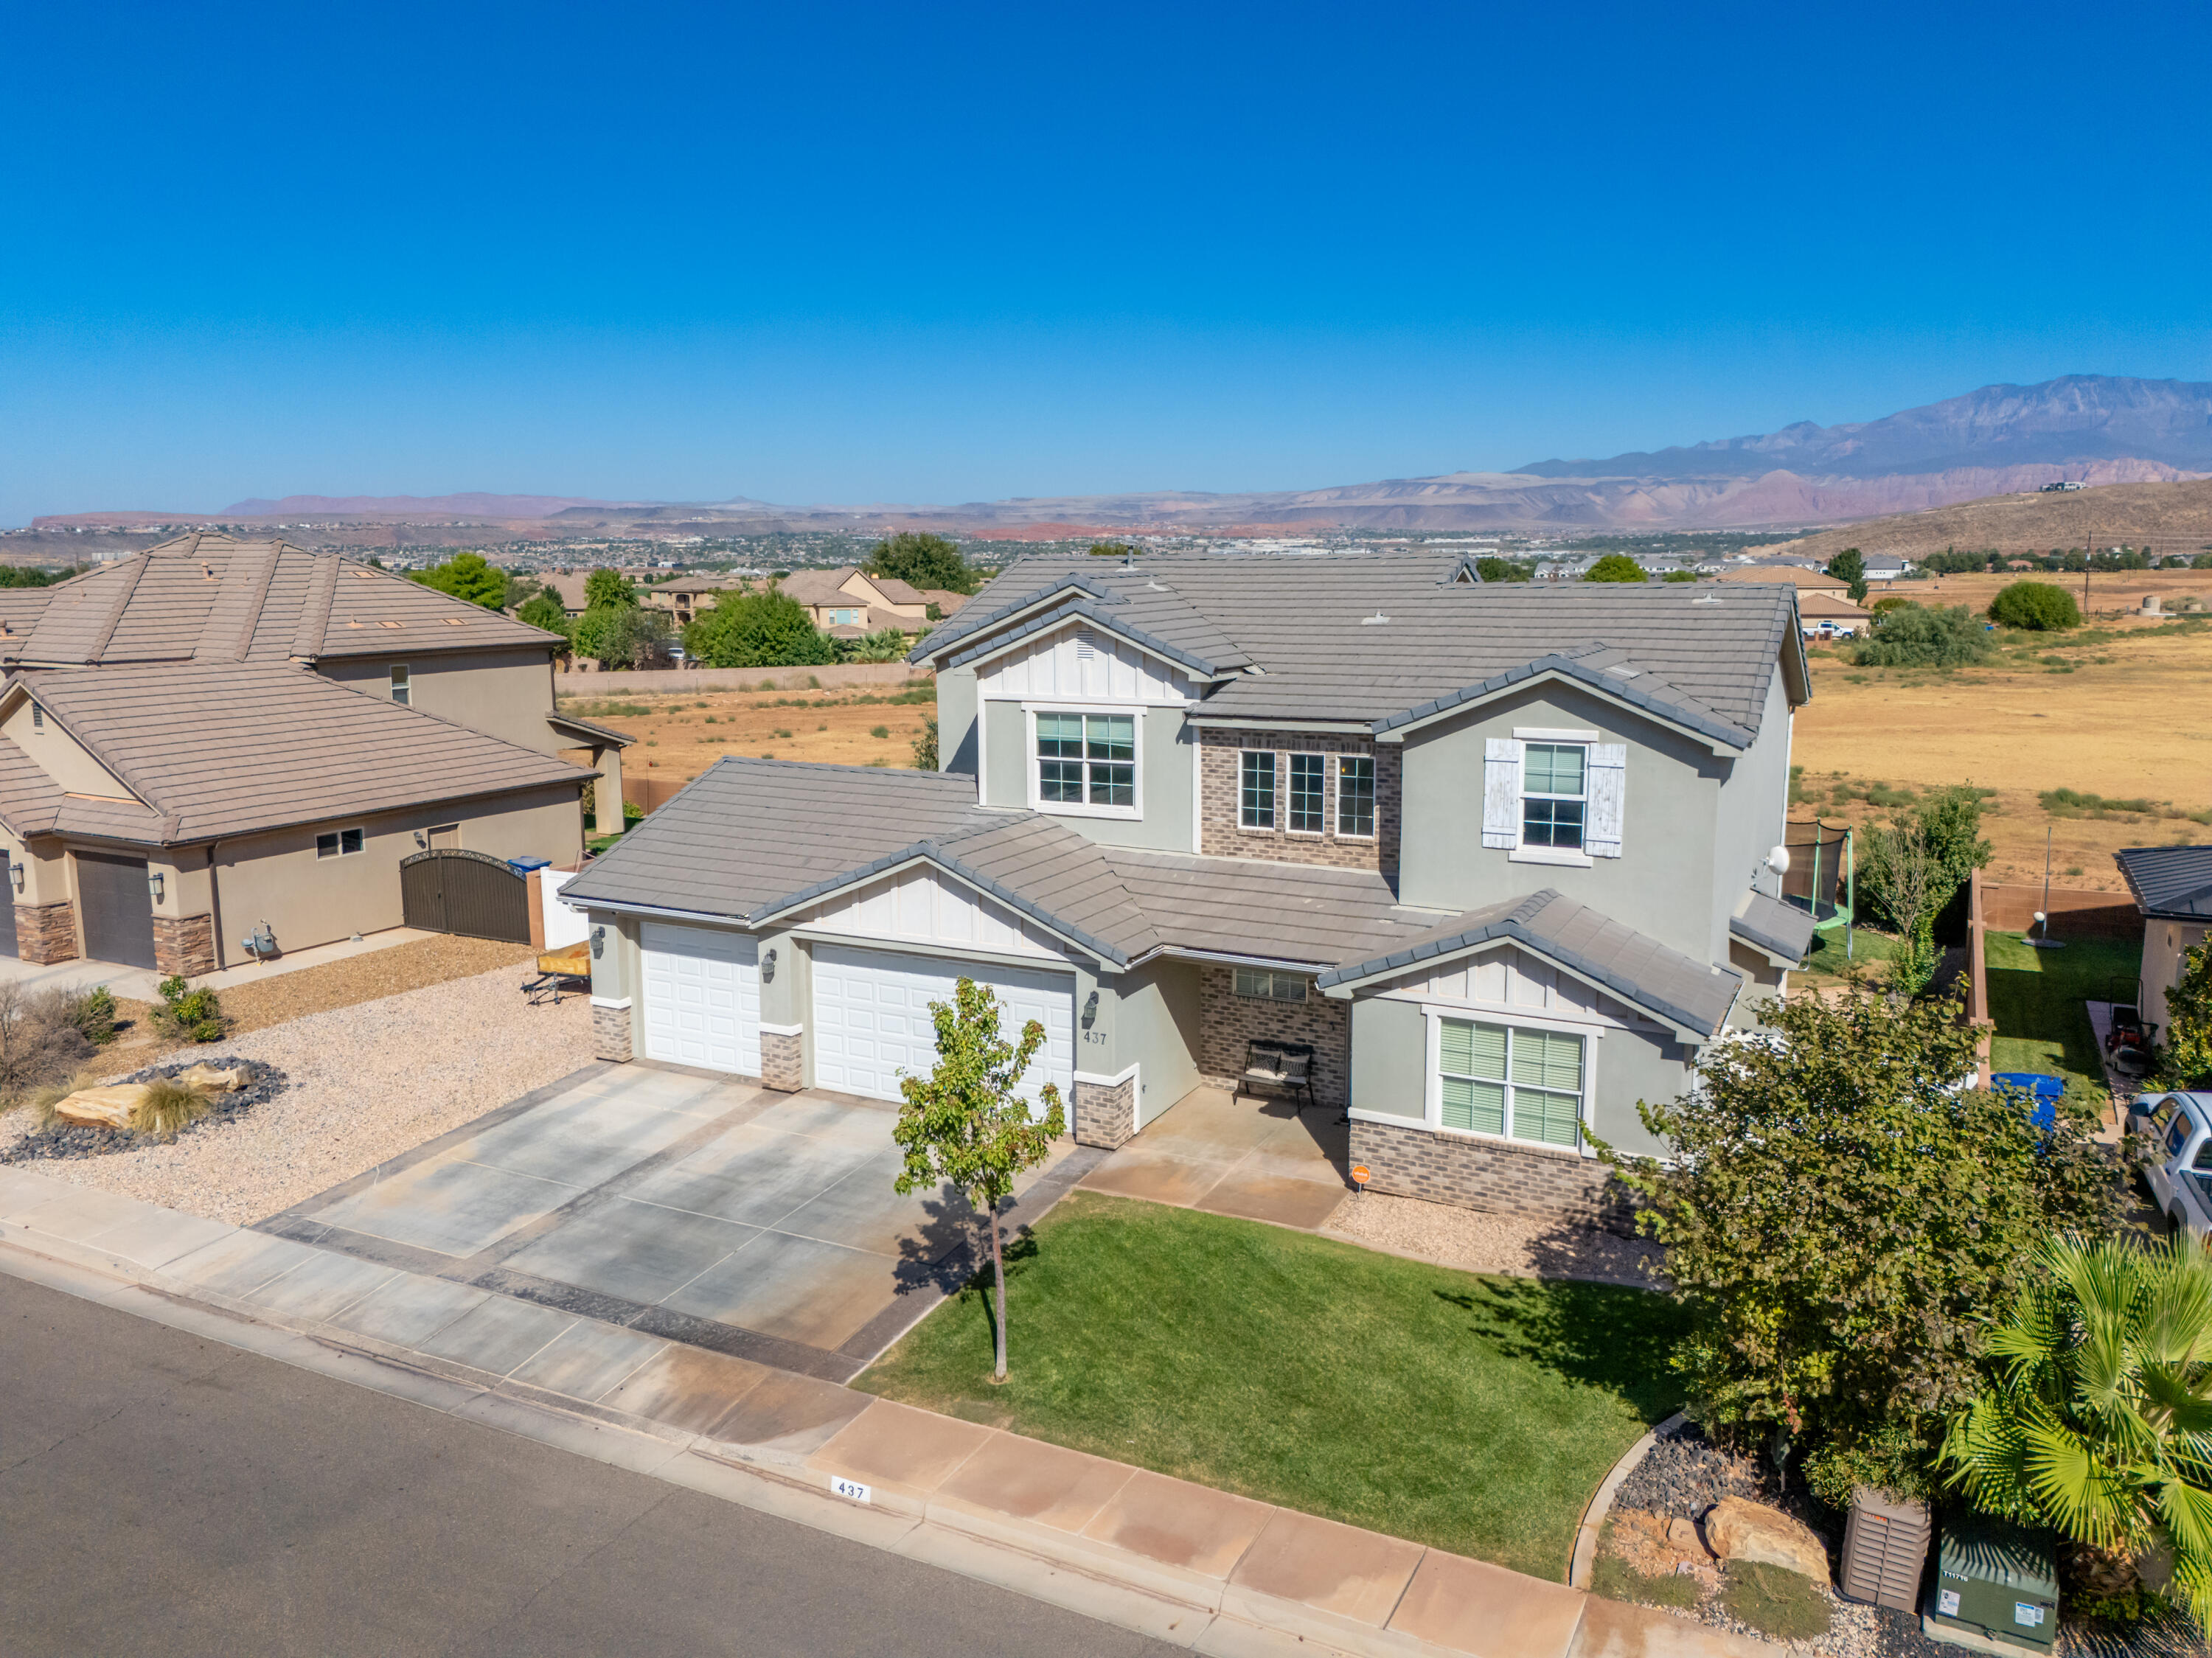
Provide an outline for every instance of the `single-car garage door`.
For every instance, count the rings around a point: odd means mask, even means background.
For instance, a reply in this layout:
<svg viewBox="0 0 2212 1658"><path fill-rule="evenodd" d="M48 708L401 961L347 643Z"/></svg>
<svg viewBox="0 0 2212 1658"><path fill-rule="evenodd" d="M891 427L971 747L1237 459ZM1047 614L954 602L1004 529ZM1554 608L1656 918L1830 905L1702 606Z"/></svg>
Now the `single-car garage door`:
<svg viewBox="0 0 2212 1658"><path fill-rule="evenodd" d="M750 1076L760 1073L760 993L757 939L749 935L647 921L640 934L646 1056L651 1060Z"/></svg>
<svg viewBox="0 0 2212 1658"><path fill-rule="evenodd" d="M899 1073L925 1075L936 1063L935 1036L928 1005L952 999L957 978L964 975L991 988L1001 1005L1001 1034L1012 1038L1032 1017L1043 1023L1048 1035L1024 1081L1023 1092L1030 1098L1045 1081L1058 1084L1064 1103L1070 1099L1073 1051L1072 974L951 961L817 943L812 951L815 1083L819 1087L871 1097L897 1100Z"/></svg>
<svg viewBox="0 0 2212 1658"><path fill-rule="evenodd" d="M91 959L153 969L156 963L148 860L98 853L77 852L75 859L86 954Z"/></svg>

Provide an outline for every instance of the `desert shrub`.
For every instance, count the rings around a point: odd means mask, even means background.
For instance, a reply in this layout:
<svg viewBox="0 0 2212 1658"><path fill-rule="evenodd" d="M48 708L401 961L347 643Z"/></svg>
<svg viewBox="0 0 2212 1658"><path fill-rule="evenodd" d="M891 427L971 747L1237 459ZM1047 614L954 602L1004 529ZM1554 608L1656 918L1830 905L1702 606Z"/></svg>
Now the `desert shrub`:
<svg viewBox="0 0 2212 1658"><path fill-rule="evenodd" d="M1965 607L1935 607L1911 605L1883 612L1874 623L1872 636L1856 648L1854 661L1860 666L1954 668L1983 662L1992 650L1980 625Z"/></svg>
<svg viewBox="0 0 2212 1658"><path fill-rule="evenodd" d="M131 1111L131 1125L135 1132L170 1140L184 1129L207 1114L210 1106L204 1094L170 1078L156 1078L145 1084L145 1094Z"/></svg>
<svg viewBox="0 0 2212 1658"><path fill-rule="evenodd" d="M937 718L933 715L926 717L922 732L913 741L913 763L917 769L933 771L939 769L939 726ZM788 738L788 732L779 734Z"/></svg>
<svg viewBox="0 0 2212 1658"><path fill-rule="evenodd" d="M2028 631L2062 631L2080 626L2082 618L2073 595L2067 589L2045 581L2018 580L2004 587L1991 601L1988 610L1990 619L2004 626Z"/></svg>
<svg viewBox="0 0 2212 1658"><path fill-rule="evenodd" d="M1773 1639L1789 1641L1809 1640L1828 1631L1832 1612L1828 1599L1809 1578L1766 1562L1730 1561L1723 1570L1722 1605L1731 1617Z"/></svg>
<svg viewBox="0 0 2212 1658"><path fill-rule="evenodd" d="M151 1010L150 1019L158 1033L174 1040L208 1042L220 1040L228 1031L231 1022L222 1014L216 992L209 988L192 989L182 975L173 975L161 981L158 989L161 999Z"/></svg>
<svg viewBox="0 0 2212 1658"><path fill-rule="evenodd" d="M39 1085L28 1090L20 1102L31 1113L37 1130L43 1131L57 1125L55 1108L72 1093L96 1084L96 1078L90 1071L81 1071Z"/></svg>
<svg viewBox="0 0 2212 1658"><path fill-rule="evenodd" d="M1917 602L1904 598L1893 595L1887 595L1880 598L1874 599L1868 607L1873 614L1878 616L1893 610L1907 608L1917 608Z"/></svg>
<svg viewBox="0 0 2212 1658"><path fill-rule="evenodd" d="M62 1011L68 1022L94 1046L105 1045L115 1037L117 1009L114 996L106 985L100 985L87 990L61 993Z"/></svg>
<svg viewBox="0 0 2212 1658"><path fill-rule="evenodd" d="M62 995L52 991L30 992L12 982L0 984L0 1109L11 1109L37 1089L68 1077L94 1052L93 1045L68 1017Z"/></svg>

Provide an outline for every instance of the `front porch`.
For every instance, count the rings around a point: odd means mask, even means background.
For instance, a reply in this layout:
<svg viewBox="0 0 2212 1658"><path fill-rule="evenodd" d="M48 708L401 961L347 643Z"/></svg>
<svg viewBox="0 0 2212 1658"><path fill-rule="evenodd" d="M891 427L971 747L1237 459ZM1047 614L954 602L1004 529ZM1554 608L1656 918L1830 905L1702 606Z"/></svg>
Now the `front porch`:
<svg viewBox="0 0 2212 1658"><path fill-rule="evenodd" d="M1320 1228L1349 1194L1348 1132L1334 1106L1300 1107L1291 1101L1236 1095L1223 1088L1206 1084L1190 1091L1151 1121L1079 1183L1085 1188L1310 1230Z"/></svg>

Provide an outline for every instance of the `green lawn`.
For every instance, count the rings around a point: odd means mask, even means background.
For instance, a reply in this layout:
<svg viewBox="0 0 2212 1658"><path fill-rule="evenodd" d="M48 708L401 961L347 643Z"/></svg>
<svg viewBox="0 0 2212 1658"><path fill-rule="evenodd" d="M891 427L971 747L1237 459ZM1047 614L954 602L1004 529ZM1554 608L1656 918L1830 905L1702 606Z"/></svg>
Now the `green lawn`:
<svg viewBox="0 0 2212 1658"><path fill-rule="evenodd" d="M1893 935L1862 926L1850 930L1850 957L1846 958L1846 928L1838 927L1818 932L1803 963L1790 972L1792 990L1810 987L1825 987L1844 982L1849 968L1855 966L1863 971L1869 983L1878 983L1886 974L1887 965L1897 941Z"/></svg>
<svg viewBox="0 0 2212 1658"><path fill-rule="evenodd" d="M2029 948L2021 934L1990 932L1986 936L1986 963L1990 1012L1996 1024L1990 1065L1995 1072L2025 1071L2064 1075L2070 1091L2094 1090L2101 1100L2106 1085L2094 1035L2084 1005L2087 999L2106 999L2116 980L2130 993L2140 970L2141 942L2094 939L2068 941L2064 948L2049 950Z"/></svg>
<svg viewBox="0 0 2212 1658"><path fill-rule="evenodd" d="M933 1313L854 1385L889 1397L1562 1581L1581 1510L1613 1461L1648 1427L1682 1402L1665 1358L1683 1321L1671 1300L1631 1288L1468 1275L1255 1222L1078 1192L1046 1217L1010 1278L1011 1382L990 1386L989 1302L974 1288Z"/></svg>

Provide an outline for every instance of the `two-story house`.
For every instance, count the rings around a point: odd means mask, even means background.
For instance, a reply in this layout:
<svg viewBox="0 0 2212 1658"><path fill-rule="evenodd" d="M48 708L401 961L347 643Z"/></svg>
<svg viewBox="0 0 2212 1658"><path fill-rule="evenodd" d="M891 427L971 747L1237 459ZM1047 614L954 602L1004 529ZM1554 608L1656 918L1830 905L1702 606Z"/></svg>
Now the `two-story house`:
<svg viewBox="0 0 2212 1658"><path fill-rule="evenodd" d="M255 932L289 950L402 924L401 859L434 847L573 865L582 854L581 792L596 781L601 799L620 799L622 734L558 712L551 678L557 637L359 562L283 543L195 531L44 589L0 589L0 953L44 964L82 957L193 975L246 959L240 937Z"/></svg>
<svg viewBox="0 0 2212 1658"><path fill-rule="evenodd" d="M931 774L738 759L723 760L566 889L593 917L595 1017L602 1051L884 1099L935 1060L928 1005L969 975L1048 1033L1034 1078L1060 1084L1081 1141L1118 1146L1200 1084L1234 1085L1254 1038L1311 1044L1318 1098L1350 1114L1352 1156L1386 1192L1593 1218L1618 1214L1591 1140L1655 1151L1635 1108L1688 1087L1701 1050L1778 991L1810 941L1810 920L1781 902L1769 856L1783 838L1793 710L1809 693L1791 587L1482 584L1469 561L1395 553L1270 561L1222 556L1017 562L915 650L936 671L942 772Z"/></svg>

